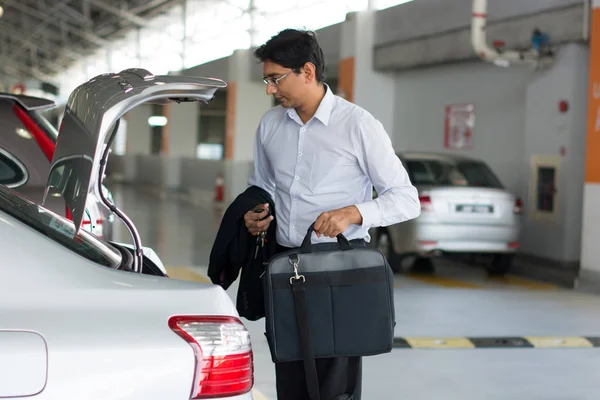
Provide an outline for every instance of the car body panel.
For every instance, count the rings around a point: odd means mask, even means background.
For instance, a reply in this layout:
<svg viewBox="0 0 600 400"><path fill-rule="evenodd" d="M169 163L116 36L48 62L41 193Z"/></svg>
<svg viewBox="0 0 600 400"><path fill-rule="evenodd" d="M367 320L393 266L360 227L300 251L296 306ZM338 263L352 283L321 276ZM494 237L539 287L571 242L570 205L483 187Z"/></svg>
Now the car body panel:
<svg viewBox="0 0 600 400"><path fill-rule="evenodd" d="M209 101L215 89L226 86L222 81L199 78L163 77L158 82L142 70L130 70L119 74L103 75L79 87L71 97L53 155L53 161L44 192L45 203L61 198L66 201L73 215L72 221L33 202L7 188L0 187L0 250L2 254L0 289L0 331L36 332L46 345L47 361L45 386L39 394L33 394L40 387L43 373L43 351L38 342L35 346L33 368L37 369L35 382L29 382L29 377L23 368L10 375L6 370L12 366L0 363L0 377L12 376L14 387L9 399L28 397L46 400L90 398L133 400L190 399L196 368L202 372L214 360L200 358L189 343L168 325L173 316L200 317L225 317L239 323L239 315L229 295L219 285L170 279L160 272L165 267L152 250L144 250L145 258L155 261L159 268L144 268L143 273L133 273L127 261L133 259L127 249L101 239L81 228L85 206L97 188L99 165L106 140L121 115L142 102L189 98ZM0 336L0 348L15 342L14 336ZM220 397L232 400L252 400L252 394L248 392L240 396ZM21 349L28 339L20 336Z"/></svg>
<svg viewBox="0 0 600 400"><path fill-rule="evenodd" d="M514 211L517 197L505 189L500 182L483 162L466 156L420 152L398 153L421 197L427 197L429 210L423 210L417 219L387 227L394 253L402 255L413 255L428 256L443 253L498 253L511 254L516 252L520 231L520 218ZM478 187L464 181L464 186L458 185L422 183L428 180L411 170L411 162L418 162L423 160L450 164L465 163L484 166L488 187Z"/></svg>
<svg viewBox="0 0 600 400"><path fill-rule="evenodd" d="M43 391L47 380L47 371L48 357L46 343L41 335L35 332L20 330L0 330L0 370L3 374L0 378L0 398L23 396L33 396Z"/></svg>
<svg viewBox="0 0 600 400"><path fill-rule="evenodd" d="M166 103L176 100L191 101L210 101L217 89L226 87L226 83L217 79L171 76L155 76L147 71L139 69L124 70L117 74L104 74L92 79L74 90L67 103L47 184L45 197L52 191L58 191L65 200L71 212L76 229L80 229L84 211L84 206L90 193L97 193L97 182L101 159L105 144L119 120L126 112L143 103L150 102Z"/></svg>
<svg viewBox="0 0 600 400"><path fill-rule="evenodd" d="M194 368L194 355L191 347L168 327L168 320L172 315L239 316L227 293L219 286L122 271L97 264L62 246L7 214L0 212L0 245L4 260L0 267L3 278L0 282L0 331L29 331L38 333L46 343L48 355L47 384L36 399L90 398L90 394L99 398L189 399ZM0 368L0 377L13 376L15 387L22 388L22 393L38 388L39 384L28 386L29 374L20 374L22 382L16 382L19 378ZM55 214L57 221L74 234L73 223ZM77 235L92 236L83 230ZM250 394L236 398L252 399ZM0 341L5 342L6 338L0 335Z"/></svg>

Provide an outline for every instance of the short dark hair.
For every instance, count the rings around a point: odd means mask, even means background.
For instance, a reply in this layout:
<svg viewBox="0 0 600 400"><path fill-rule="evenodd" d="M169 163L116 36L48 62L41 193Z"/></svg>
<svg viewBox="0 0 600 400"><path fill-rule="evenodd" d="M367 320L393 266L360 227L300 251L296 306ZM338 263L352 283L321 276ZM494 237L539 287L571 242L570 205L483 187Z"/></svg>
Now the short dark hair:
<svg viewBox="0 0 600 400"><path fill-rule="evenodd" d="M266 43L257 48L253 55L262 62L268 60L284 67L289 68L298 73L305 63L310 62L315 65L315 72L317 81L321 83L325 78L324 73L325 65L323 53L315 33L311 31L291 29L285 29L269 39Z"/></svg>

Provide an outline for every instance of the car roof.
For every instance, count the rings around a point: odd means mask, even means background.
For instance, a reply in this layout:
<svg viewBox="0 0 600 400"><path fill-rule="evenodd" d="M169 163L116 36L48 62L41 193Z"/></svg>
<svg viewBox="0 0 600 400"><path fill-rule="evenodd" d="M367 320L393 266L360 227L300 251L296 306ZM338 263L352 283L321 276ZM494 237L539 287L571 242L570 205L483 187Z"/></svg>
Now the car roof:
<svg viewBox="0 0 600 400"><path fill-rule="evenodd" d="M400 152L396 154L403 160L432 160L453 163L464 161L479 162L479 159L463 155L451 154L446 153L426 152Z"/></svg>
<svg viewBox="0 0 600 400"><path fill-rule="evenodd" d="M9 93L0 92L0 99L9 99L13 100L17 102L28 111L37 110L43 110L53 108L57 106L54 101L48 99L30 96L13 94Z"/></svg>

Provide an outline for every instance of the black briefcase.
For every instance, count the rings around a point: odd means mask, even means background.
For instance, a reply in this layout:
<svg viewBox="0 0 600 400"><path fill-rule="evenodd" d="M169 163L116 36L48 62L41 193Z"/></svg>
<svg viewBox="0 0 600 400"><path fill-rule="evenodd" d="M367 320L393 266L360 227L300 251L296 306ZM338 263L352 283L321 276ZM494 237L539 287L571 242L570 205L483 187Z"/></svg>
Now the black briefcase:
<svg viewBox="0 0 600 400"><path fill-rule="evenodd" d="M386 259L381 252L374 248L353 246L343 235L339 235L334 249L311 243L311 236L315 228L311 224L301 247L277 255L271 258L261 279L264 287L266 322L266 334L273 362L305 360L305 364L313 358L371 356L390 352L393 344L395 317L393 294L393 273Z"/></svg>

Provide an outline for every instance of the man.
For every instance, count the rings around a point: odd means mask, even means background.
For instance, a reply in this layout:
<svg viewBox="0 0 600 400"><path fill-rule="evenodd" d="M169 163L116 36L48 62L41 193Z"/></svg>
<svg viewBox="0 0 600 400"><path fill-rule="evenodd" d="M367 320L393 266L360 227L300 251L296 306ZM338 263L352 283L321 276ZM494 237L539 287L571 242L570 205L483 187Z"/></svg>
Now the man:
<svg viewBox="0 0 600 400"><path fill-rule="evenodd" d="M266 219L268 204L257 205L265 210L261 213L249 212L244 216L246 228L255 235L267 230L273 218L278 218L276 237L279 252L300 245L310 224L314 222L315 235L312 243L335 241L338 234L343 233L348 240L369 241L368 228L391 225L415 218L421 213L417 192L392 147L391 142L381 123L365 110L333 94L324 81L324 57L314 32L288 29L281 32L255 51L255 55L263 64L263 72L267 95L272 95L279 104L264 115L256 132L254 155L254 171L248 183L261 188L273 196L276 213ZM360 398L360 359L336 359L317 359L322 400ZM308 399L302 361L276 364L276 380L278 399ZM350 388L352 377L358 376L358 384ZM377 189L378 197L373 201L372 188Z"/></svg>

